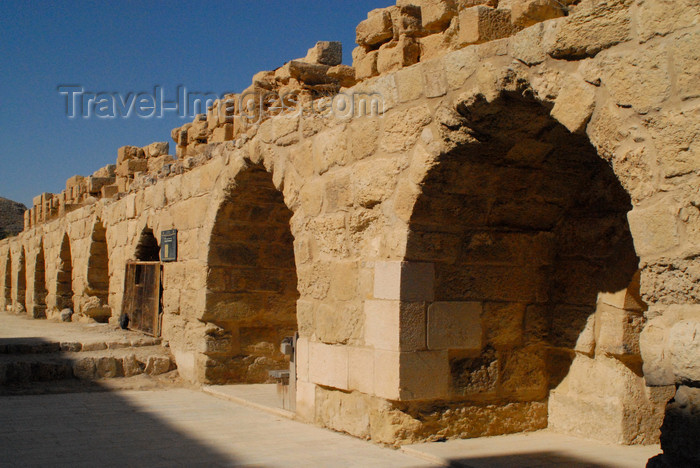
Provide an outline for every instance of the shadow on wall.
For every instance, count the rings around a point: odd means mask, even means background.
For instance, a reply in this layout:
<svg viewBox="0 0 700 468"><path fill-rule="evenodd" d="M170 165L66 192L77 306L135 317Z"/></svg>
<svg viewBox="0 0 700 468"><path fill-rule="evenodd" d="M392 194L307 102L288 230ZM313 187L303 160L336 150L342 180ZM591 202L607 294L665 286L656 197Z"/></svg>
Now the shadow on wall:
<svg viewBox="0 0 700 468"><path fill-rule="evenodd" d="M453 149L442 155L426 176L410 221L406 260L435 263L435 302L477 302L481 307L482 348L476 357L473 349L449 349L452 399L503 404L513 401L541 401L564 380L576 355L596 358L594 317L600 293L621 291L634 286L638 263L626 217L632 203L608 163L599 157L585 135L575 135L550 117L548 109L528 96L508 92L490 103L478 99L440 127L443 139L453 144ZM641 376L641 359L634 353L618 358L637 376ZM639 310L618 312L632 315L642 324L644 304L638 304ZM603 381L594 384L604 388Z"/></svg>
<svg viewBox="0 0 700 468"><path fill-rule="evenodd" d="M0 419L3 423L3 433L0 442L1 464L8 462L18 466L50 466L63 463L78 466L225 466L237 465L236 458L208 446L138 403L138 394L131 398L114 393L106 386L96 381L78 380L73 377L73 370L78 363L65 353L60 352L60 343L49 342L41 338L0 338L0 395ZM182 420L182 408L174 406L169 410L175 420ZM62 381L66 384L46 387L47 381ZM62 392L88 392L78 394ZM41 393L58 392L51 395Z"/></svg>

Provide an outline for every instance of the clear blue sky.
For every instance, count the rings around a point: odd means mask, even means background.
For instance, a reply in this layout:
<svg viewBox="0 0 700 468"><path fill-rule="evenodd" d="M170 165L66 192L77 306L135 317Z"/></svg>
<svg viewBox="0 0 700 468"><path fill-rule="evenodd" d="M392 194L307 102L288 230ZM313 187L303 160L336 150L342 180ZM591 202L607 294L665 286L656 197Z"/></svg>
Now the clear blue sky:
<svg viewBox="0 0 700 468"><path fill-rule="evenodd" d="M202 92L240 91L248 86L254 72L277 68L287 61L304 55L319 40L342 41L344 49L344 63L351 64L355 28L369 10L395 4L390 0L305 1L255 1L230 0L197 2L189 1L6 2L0 17L0 52L3 64L0 71L0 196L19 201L29 206L33 197L43 192L60 192L65 186L65 180L75 174L88 175L104 165L114 163L118 147L125 145L142 146L154 141L169 141L174 152L169 130L192 119L179 119L173 112L160 119L69 119L65 117L66 98L57 91L58 85L79 84L88 91L122 93L152 92L155 85L162 86L166 99L174 99L178 85Z"/></svg>

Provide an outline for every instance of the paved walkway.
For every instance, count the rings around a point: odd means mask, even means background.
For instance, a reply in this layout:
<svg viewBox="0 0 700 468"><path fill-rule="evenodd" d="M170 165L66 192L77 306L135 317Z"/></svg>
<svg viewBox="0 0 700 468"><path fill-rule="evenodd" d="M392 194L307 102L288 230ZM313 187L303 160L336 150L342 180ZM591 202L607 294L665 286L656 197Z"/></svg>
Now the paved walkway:
<svg viewBox="0 0 700 468"><path fill-rule="evenodd" d="M0 467L55 466L76 467L115 466L161 467L176 466L345 467L428 467L436 464L393 450L337 433L272 415L192 390L173 389L162 391L128 391L51 395L1 397L0 403Z"/></svg>
<svg viewBox="0 0 700 468"><path fill-rule="evenodd" d="M158 341L139 332L122 330L114 325L96 323L88 324L68 322L59 322L41 319L32 319L26 316L15 315L0 311L0 344L43 342L96 344L105 343L114 343L121 346L128 345L147 345Z"/></svg>

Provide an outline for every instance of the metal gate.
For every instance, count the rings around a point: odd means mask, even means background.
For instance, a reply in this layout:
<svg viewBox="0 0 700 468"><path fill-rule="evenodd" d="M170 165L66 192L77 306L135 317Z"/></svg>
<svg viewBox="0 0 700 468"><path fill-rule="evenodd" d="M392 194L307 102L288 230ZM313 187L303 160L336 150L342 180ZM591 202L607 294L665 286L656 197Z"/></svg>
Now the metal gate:
<svg viewBox="0 0 700 468"><path fill-rule="evenodd" d="M122 313L129 317L129 327L153 336L160 336L161 332L161 262L128 262L126 268L124 294L122 309Z"/></svg>

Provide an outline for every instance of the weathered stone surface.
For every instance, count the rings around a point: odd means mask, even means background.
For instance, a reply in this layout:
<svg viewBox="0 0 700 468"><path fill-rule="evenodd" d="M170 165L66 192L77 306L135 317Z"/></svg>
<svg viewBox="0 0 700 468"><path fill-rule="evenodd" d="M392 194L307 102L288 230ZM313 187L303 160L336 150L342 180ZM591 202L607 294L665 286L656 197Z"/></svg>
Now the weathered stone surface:
<svg viewBox="0 0 700 468"><path fill-rule="evenodd" d="M564 16L566 12L566 8L564 4L557 0L521 0L512 2L511 7L511 20L514 25L522 27L527 27L546 20L559 17Z"/></svg>
<svg viewBox="0 0 700 468"><path fill-rule="evenodd" d="M680 386L666 408L666 415L663 421L660 440L663 451L662 466L692 466L700 463L700 442L697 437L700 427L700 389Z"/></svg>
<svg viewBox="0 0 700 468"><path fill-rule="evenodd" d="M315 46L308 50L307 54L304 60L310 63L323 64L321 65L335 66L342 63L342 42L318 41Z"/></svg>
<svg viewBox="0 0 700 468"><path fill-rule="evenodd" d="M700 361L697 356L700 356L700 321L683 320L674 324L670 329L668 333L668 345L670 352L670 360L673 372L677 382L700 382Z"/></svg>
<svg viewBox="0 0 700 468"><path fill-rule="evenodd" d="M427 347L432 350L451 349L465 349L480 350L482 345L482 329L481 322L482 304L477 302L434 302L428 307L427 322Z"/></svg>
<svg viewBox="0 0 700 468"><path fill-rule="evenodd" d="M638 32L643 40L647 40L657 35L665 35L691 26L698 23L700 12L698 8L700 5L697 0L644 0L637 2L639 10L638 16L639 20Z"/></svg>
<svg viewBox="0 0 700 468"><path fill-rule="evenodd" d="M392 22L391 15L388 9L376 9L369 12L366 20L362 21L357 27L356 32L356 42L361 45L370 46L384 42L393 37Z"/></svg>
<svg viewBox="0 0 700 468"><path fill-rule="evenodd" d="M426 349L426 305L422 302L403 302L392 300L366 300L364 305L365 321L365 344L376 349L396 351L417 351Z"/></svg>
<svg viewBox="0 0 700 468"><path fill-rule="evenodd" d="M510 36L516 31L511 23L511 15L509 10L501 10L483 6L475 6L460 11L459 16L459 33L457 37L459 45L475 44L494 40Z"/></svg>
<svg viewBox="0 0 700 468"><path fill-rule="evenodd" d="M595 104L595 88L592 86L582 81L576 81L565 84L561 89L551 112L552 116L564 125L567 129L573 133L578 133L583 131L594 110Z"/></svg>
<svg viewBox="0 0 700 468"><path fill-rule="evenodd" d="M627 40L631 39L631 24L629 6L632 2L631 0L606 0L602 1L590 0L583 0L576 8L572 14L568 16L557 32L555 41L550 52L551 57L572 59L595 55L602 50Z"/></svg>
<svg viewBox="0 0 700 468"><path fill-rule="evenodd" d="M427 0L420 3L422 26L423 29L433 32L438 32L446 29L450 22L457 12L457 2L453 0Z"/></svg>
<svg viewBox="0 0 700 468"><path fill-rule="evenodd" d="M408 302L417 302L432 301L434 296L434 265L430 263L408 262L376 262L374 274L374 297L378 299L407 301Z"/></svg>
<svg viewBox="0 0 700 468"><path fill-rule="evenodd" d="M386 43L379 48L377 59L377 70L380 74L390 72L417 63L420 55L420 46L413 38L406 36L402 36L398 41Z"/></svg>

